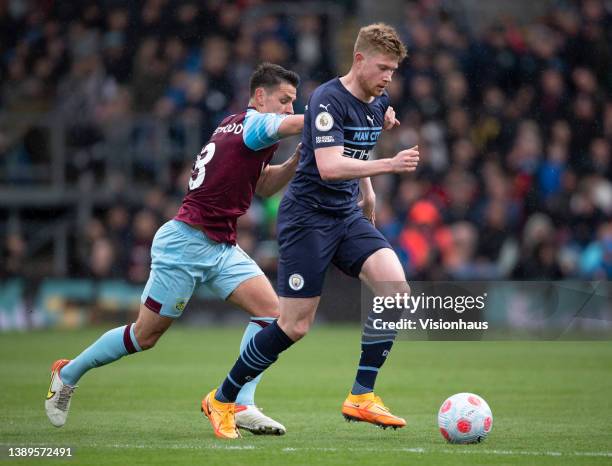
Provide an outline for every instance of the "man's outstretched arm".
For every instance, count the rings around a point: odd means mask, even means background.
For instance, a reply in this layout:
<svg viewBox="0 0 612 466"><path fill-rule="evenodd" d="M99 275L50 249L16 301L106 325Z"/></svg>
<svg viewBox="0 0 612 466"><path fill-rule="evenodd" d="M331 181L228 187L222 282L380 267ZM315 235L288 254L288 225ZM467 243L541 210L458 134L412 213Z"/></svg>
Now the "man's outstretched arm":
<svg viewBox="0 0 612 466"><path fill-rule="evenodd" d="M384 158L375 160L367 161L358 160L343 156L344 146L334 146L330 147L320 148L315 150L315 157L320 176L325 181L336 181L369 177L387 173L405 173L415 171L419 161L419 155L418 146L398 152L393 158Z"/></svg>
<svg viewBox="0 0 612 466"><path fill-rule="evenodd" d="M285 117L281 123L279 127L277 132L279 138L283 138L295 135L301 134L304 124L304 114L298 115L290 115Z"/></svg>
<svg viewBox="0 0 612 466"><path fill-rule="evenodd" d="M283 164L268 166L264 169L260 177L256 186L256 194L265 197L271 196L280 190L288 183L295 173L299 162L301 143L297 146L293 155L286 161Z"/></svg>

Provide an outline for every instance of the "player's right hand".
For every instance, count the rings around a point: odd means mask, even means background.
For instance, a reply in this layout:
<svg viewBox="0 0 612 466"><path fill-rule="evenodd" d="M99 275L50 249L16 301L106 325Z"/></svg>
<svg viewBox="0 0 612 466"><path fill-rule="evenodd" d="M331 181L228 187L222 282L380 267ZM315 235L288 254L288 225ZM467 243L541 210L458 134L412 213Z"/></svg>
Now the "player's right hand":
<svg viewBox="0 0 612 466"><path fill-rule="evenodd" d="M418 145L417 145L409 149L398 152L391 160L392 167L394 173L404 173L411 172L415 171L419 162L419 154Z"/></svg>
<svg viewBox="0 0 612 466"><path fill-rule="evenodd" d="M299 160L301 153L302 143L300 142L296 147L294 152L292 156L293 157L297 158L299 162Z"/></svg>

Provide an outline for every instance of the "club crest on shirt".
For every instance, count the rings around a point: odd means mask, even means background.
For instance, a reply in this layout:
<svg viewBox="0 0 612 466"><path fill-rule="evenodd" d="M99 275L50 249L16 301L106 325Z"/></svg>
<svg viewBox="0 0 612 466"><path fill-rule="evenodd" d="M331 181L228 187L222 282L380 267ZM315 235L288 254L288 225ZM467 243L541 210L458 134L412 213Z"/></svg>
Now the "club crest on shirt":
<svg viewBox="0 0 612 466"><path fill-rule="evenodd" d="M299 274L295 273L290 276L288 281L289 283L290 288L295 291L298 291L302 289L304 285L304 281L303 277Z"/></svg>
<svg viewBox="0 0 612 466"><path fill-rule="evenodd" d="M331 114L325 111L318 113L315 119L315 125L318 131L329 131L333 126L334 120Z"/></svg>
<svg viewBox="0 0 612 466"><path fill-rule="evenodd" d="M184 299L178 299L176 303L175 308L177 311L182 312L184 311L186 304L186 300Z"/></svg>

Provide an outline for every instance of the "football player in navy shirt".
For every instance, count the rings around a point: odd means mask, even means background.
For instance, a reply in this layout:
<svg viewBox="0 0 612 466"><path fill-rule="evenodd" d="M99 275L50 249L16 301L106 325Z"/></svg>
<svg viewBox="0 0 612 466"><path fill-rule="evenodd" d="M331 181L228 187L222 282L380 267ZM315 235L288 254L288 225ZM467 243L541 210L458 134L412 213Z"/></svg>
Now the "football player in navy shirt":
<svg viewBox="0 0 612 466"><path fill-rule="evenodd" d="M249 342L222 385L207 396L208 406L221 412L229 410L243 384L257 376L277 359L278 355L306 334L314 318L319 301L326 271L332 263L348 275L360 278L378 297L410 292L402 265L388 242L374 226L375 197L369 177L381 174L414 172L419 161L418 147L402 150L393 157L370 160L371 152L382 130L398 126L386 89L396 69L406 55L405 47L392 27L379 23L362 28L355 43L353 64L349 73L319 86L312 95L306 109L299 166L280 205L278 220L278 235L280 254L277 292L280 297L280 318L260 332ZM371 317L365 324L356 378L349 394L342 407L342 413L348 420L368 422L384 427L404 427L405 420L392 414L374 392L375 379L391 349L395 336L395 331L375 329Z"/></svg>

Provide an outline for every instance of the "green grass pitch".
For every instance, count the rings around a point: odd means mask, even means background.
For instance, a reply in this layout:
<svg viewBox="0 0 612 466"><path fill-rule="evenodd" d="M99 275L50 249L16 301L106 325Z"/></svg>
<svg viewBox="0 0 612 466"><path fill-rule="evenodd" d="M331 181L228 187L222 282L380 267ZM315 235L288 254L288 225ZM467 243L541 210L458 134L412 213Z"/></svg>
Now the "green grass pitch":
<svg viewBox="0 0 612 466"><path fill-rule="evenodd" d="M73 400L68 424L59 430L50 425L44 413L43 402L49 382L49 366L56 357L72 357L98 336L103 329L76 331L48 331L0 334L0 442L3 450L0 463L12 464L131 465L175 464L270 465L369 464L470 465L587 465L612 464L612 345L608 342L397 342L378 380L377 391L394 412L408 420L406 429L384 431L371 425L346 423L341 416L339 408L352 383L359 351L359 328L318 326L301 342L289 350L264 377L257 394L258 404L288 427L284 437L259 437L246 432L241 440L232 442L217 440L198 407L202 396L221 381L236 357L241 328L188 328L175 326L149 352L132 356L91 372L83 378ZM489 402L494 416L493 433L480 445L447 445L438 432L436 417L439 406L448 395L463 391L477 392ZM6 459L7 447L20 445L71 446L75 454L70 460Z"/></svg>

